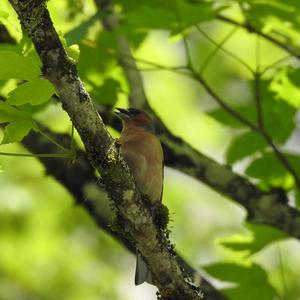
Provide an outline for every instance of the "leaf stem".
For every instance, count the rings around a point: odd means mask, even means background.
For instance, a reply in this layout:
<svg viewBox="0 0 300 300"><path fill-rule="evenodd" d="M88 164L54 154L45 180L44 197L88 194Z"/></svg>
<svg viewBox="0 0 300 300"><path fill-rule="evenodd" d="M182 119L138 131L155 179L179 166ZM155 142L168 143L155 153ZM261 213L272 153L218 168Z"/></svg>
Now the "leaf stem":
<svg viewBox="0 0 300 300"><path fill-rule="evenodd" d="M52 143L58 147L65 152L70 152L70 150L66 148L62 145L56 141L47 134L36 124L36 126L38 130L39 133Z"/></svg>
<svg viewBox="0 0 300 300"><path fill-rule="evenodd" d="M230 24L239 26L245 29L249 32L254 32L259 35L263 37L267 40L286 51L299 60L300 60L300 54L297 49L291 46L286 43L279 40L274 37L262 32L258 29L257 29L250 24L245 22L241 23L237 21L222 15L218 15L217 18L222 21Z"/></svg>
<svg viewBox="0 0 300 300"><path fill-rule="evenodd" d="M231 38L236 31L238 27L234 27L225 37L222 41L218 44L213 41L214 45L216 45L216 48L209 54L204 62L201 67L199 71L199 74L203 74L210 61L212 60L219 51L219 50L223 50L222 46ZM198 25L196 26L200 28L200 26ZM210 41L212 41L211 39Z"/></svg>
<svg viewBox="0 0 300 300"><path fill-rule="evenodd" d="M0 152L0 155L9 156L26 157L32 157L49 158L70 158L73 157L69 154L71 153L64 153L42 154L38 154L20 153L16 153L4 152Z"/></svg>
<svg viewBox="0 0 300 300"><path fill-rule="evenodd" d="M209 41L217 47L215 50L216 51L221 50L230 57L238 62L242 65L252 74L254 74L254 70L244 61L240 58L234 54L227 50L222 47L229 38L233 35L236 30L237 27L236 27L230 32L228 36L225 37L223 41L219 44L213 40L210 36L203 31L199 25L195 25L196 29ZM203 72L203 70L199 73L202 74ZM202 68L203 69L203 65Z"/></svg>

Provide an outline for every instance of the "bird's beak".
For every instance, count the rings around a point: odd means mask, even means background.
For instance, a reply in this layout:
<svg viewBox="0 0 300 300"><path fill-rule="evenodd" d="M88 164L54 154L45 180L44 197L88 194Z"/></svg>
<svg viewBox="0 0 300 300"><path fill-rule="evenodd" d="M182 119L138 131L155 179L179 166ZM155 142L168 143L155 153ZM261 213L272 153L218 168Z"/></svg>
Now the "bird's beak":
<svg viewBox="0 0 300 300"><path fill-rule="evenodd" d="M128 110L126 109L121 108L117 108L115 109L119 111L116 111L115 113L120 119L125 120L129 119L130 115Z"/></svg>

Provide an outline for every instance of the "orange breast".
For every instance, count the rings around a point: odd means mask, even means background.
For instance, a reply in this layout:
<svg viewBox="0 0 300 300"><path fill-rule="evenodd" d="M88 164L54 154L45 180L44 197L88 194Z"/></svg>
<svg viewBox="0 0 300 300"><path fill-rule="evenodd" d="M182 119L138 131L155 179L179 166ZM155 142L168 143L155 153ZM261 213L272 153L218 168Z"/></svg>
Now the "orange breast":
<svg viewBox="0 0 300 300"><path fill-rule="evenodd" d="M150 133L141 129L134 131L131 130L129 135L121 136L120 142L123 156L131 170L135 179L137 186L141 192L149 197L150 201L154 203L160 201L162 192L163 182L163 153L161 145L157 137Z"/></svg>

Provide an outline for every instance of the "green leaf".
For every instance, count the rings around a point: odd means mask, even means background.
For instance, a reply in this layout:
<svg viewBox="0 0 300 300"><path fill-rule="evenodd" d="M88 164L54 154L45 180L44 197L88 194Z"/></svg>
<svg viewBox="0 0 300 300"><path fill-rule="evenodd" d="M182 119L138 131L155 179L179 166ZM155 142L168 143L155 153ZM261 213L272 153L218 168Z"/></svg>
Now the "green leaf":
<svg viewBox="0 0 300 300"><path fill-rule="evenodd" d="M247 224L247 228L252 232L252 241L237 242L233 242L227 241L222 242L222 245L235 251L243 251L248 250L250 256L260 251L265 247L272 243L289 237L287 234L273 227L265 225Z"/></svg>
<svg viewBox="0 0 300 300"><path fill-rule="evenodd" d="M181 0L167 2L165 1L158 0L154 1L136 1L136 6L130 1L120 1L127 13L126 16L126 24L135 29L136 31L150 29L167 29L173 31L178 31L179 28L184 29L204 21L211 20L216 16L216 11L211 2L201 2L197 3ZM180 24L179 26L178 14L180 19Z"/></svg>
<svg viewBox="0 0 300 300"><path fill-rule="evenodd" d="M24 83L20 85L15 89L9 93L8 97L7 102L12 105L22 105L26 103L29 103L33 105L38 105L45 102L49 100L52 95L54 94L55 90L52 84L48 80L38 78L34 80Z"/></svg>
<svg viewBox="0 0 300 300"><path fill-rule="evenodd" d="M24 80L31 80L36 78L40 75L40 70L38 66L33 61L26 57L24 57L15 52L10 51L6 51L2 50L4 51L0 51L0 79L8 79L12 78Z"/></svg>
<svg viewBox="0 0 300 300"><path fill-rule="evenodd" d="M79 72L81 76L86 81L90 81L93 76L100 74L107 70L111 65L115 65L115 63L117 56L116 47L116 42L113 34L104 30L102 33L97 36L97 41L87 41L85 40L80 43L80 59L78 63Z"/></svg>
<svg viewBox="0 0 300 300"><path fill-rule="evenodd" d="M99 103L103 105L108 105L113 106L116 102L118 98L118 91L120 86L119 82L111 78L109 78L99 87L95 87L91 93L94 99Z"/></svg>
<svg viewBox="0 0 300 300"><path fill-rule="evenodd" d="M259 265L255 264L248 267L234 264L226 263L217 263L205 267L204 269L212 276L225 281L234 282L238 284L238 287L222 289L222 291L229 299L234 300L251 300L255 299L264 300L271 300L275 298L276 292L269 282L266 272Z"/></svg>
<svg viewBox="0 0 300 300"><path fill-rule="evenodd" d="M9 14L5 11L0 9L0 24L3 23L5 23L9 16Z"/></svg>
<svg viewBox="0 0 300 300"><path fill-rule="evenodd" d="M300 3L296 0L284 0L286 1L270 0L267 1L263 0L246 0L250 6L249 7L247 16L249 17L251 21L258 25L262 27L264 23L272 21L272 18L276 18L284 23L288 23L287 22L296 28L300 25L300 21L299 19L298 12L300 8Z"/></svg>
<svg viewBox="0 0 300 300"><path fill-rule="evenodd" d="M79 45L75 44L72 45L67 48L68 54L70 57L74 59L76 63L78 62L80 53Z"/></svg>
<svg viewBox="0 0 300 300"><path fill-rule="evenodd" d="M100 17L98 12L97 12L88 19L87 20L82 22L76 27L72 29L72 30L65 34L65 38L67 42L67 44L71 45L77 43L88 35L88 32L93 25L97 22L100 22Z"/></svg>
<svg viewBox="0 0 300 300"><path fill-rule="evenodd" d="M274 141L283 144L289 138L295 127L294 116L295 118L296 111L295 107L290 106L287 102L277 99L275 94L270 89L271 82L266 80L261 80L260 84L261 106L263 118L263 123L266 130L272 137ZM217 109L207 113L210 116L227 126L234 128L245 128L246 126L221 107ZM237 107L231 106L238 114L242 116L254 125L257 125L257 110L253 98L253 103L242 107ZM252 88L253 90L254 82L250 81Z"/></svg>
<svg viewBox="0 0 300 300"><path fill-rule="evenodd" d="M31 129L36 130L36 126L32 120L30 115L16 108L5 102L0 102L0 123L9 123L4 130L4 136L2 140L1 144L4 144L21 141L30 131Z"/></svg>
<svg viewBox="0 0 300 300"><path fill-rule="evenodd" d="M255 132L250 131L243 134L233 140L227 150L226 157L227 155L227 162L228 164L232 164L244 158L253 154L258 151L265 149L268 145L265 141L261 136L261 135Z"/></svg>
<svg viewBox="0 0 300 300"><path fill-rule="evenodd" d="M213 111L207 112L207 114L215 119L219 122L223 124L232 128L244 128L247 126L239 121L229 113L223 109L219 108L214 110ZM253 123L255 122L256 118L256 111L254 105L247 105L249 106L244 106L234 107L234 110L245 118L249 121Z"/></svg>
<svg viewBox="0 0 300 300"><path fill-rule="evenodd" d="M300 108L300 90L299 81L300 73L300 69L295 69L291 67L287 68L283 68L280 72L277 73L272 82L271 86L271 90L276 93L279 98L296 108Z"/></svg>
<svg viewBox="0 0 300 300"><path fill-rule="evenodd" d="M197 2L199 3L183 0L177 0L177 8L173 8L178 10L182 29L190 27L205 21L211 20L215 18L216 16L217 11L213 8L212 2Z"/></svg>
<svg viewBox="0 0 300 300"><path fill-rule="evenodd" d="M24 119L28 119L28 115L24 114L25 113L21 111L12 106L6 102L0 101L0 123L8 122L12 122L15 119L19 118Z"/></svg>
<svg viewBox="0 0 300 300"><path fill-rule="evenodd" d="M285 142L289 138L295 127L294 118L296 113L296 109L288 104L287 102L276 99L276 95L271 90L271 81L267 80L260 80L261 98L261 103L264 121L264 125L267 131L272 137L274 141L281 144Z"/></svg>
<svg viewBox="0 0 300 300"><path fill-rule="evenodd" d="M278 159L274 152L266 152L259 158L251 162L251 163L247 168L245 172L248 176L255 178L259 178L263 184L268 187L273 186L281 186L287 189L292 187L293 182L290 174L280 161ZM287 158L291 165L300 177L300 156L295 155L287 153L284 153L285 157Z"/></svg>
<svg viewBox="0 0 300 300"><path fill-rule="evenodd" d="M33 123L27 120L17 119L12 123L11 123L5 127L4 134L1 144L6 144L14 142L20 142L30 131L33 127Z"/></svg>

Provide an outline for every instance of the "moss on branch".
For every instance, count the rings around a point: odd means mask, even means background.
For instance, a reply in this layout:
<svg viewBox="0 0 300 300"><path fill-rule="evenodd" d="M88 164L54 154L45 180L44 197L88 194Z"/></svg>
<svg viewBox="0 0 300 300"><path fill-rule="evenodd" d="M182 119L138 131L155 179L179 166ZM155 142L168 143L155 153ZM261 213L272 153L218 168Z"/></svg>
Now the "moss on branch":
<svg viewBox="0 0 300 300"><path fill-rule="evenodd" d="M133 178L123 159L115 160L118 154L112 138L109 134L82 83L77 73L76 67L68 56L60 41L57 33L54 28L44 1L38 0L29 0L25 2L18 0L8 0L18 15L24 30L31 39L42 62L43 75L55 86L63 107L69 115L85 146L90 162L100 172L107 191L115 206L117 213L123 222L123 229L132 242L136 246L148 263L156 285L163 299L190 299L201 299L201 295L186 281L183 273L174 256L170 255L169 250L159 238L159 233L152 219L150 211L144 207L139 192L135 186Z"/></svg>

